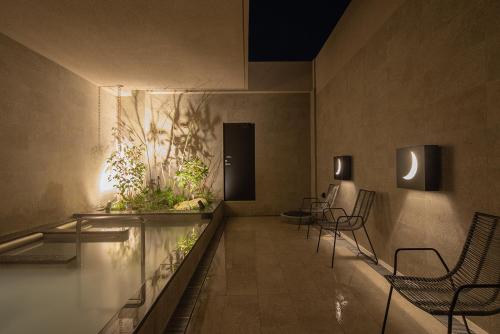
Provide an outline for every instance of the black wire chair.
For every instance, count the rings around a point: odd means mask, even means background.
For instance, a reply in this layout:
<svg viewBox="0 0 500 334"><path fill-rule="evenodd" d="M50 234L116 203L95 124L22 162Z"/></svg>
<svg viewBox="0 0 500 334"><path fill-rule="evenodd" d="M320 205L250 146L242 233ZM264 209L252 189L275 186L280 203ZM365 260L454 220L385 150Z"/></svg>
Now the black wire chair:
<svg viewBox="0 0 500 334"><path fill-rule="evenodd" d="M317 246L317 253L319 250L321 235L323 230L333 231L334 238L331 265L333 269L334 262L336 242L338 236L338 232L351 232L359 252L361 254L377 264L378 264L378 259L368 234L365 226L368 219L375 196L375 192L361 189L359 191L351 214L349 216L343 208L326 208L323 212L323 219L318 222L320 228ZM369 242L374 257L372 257L365 253L361 250L354 232L359 229L363 229ZM336 217L335 212L340 212L344 214Z"/></svg>
<svg viewBox="0 0 500 334"><path fill-rule="evenodd" d="M470 332L465 316L481 316L492 315L500 312L500 230L497 225L500 217L476 212L462 251L461 255L454 268L451 271L440 254L435 248L401 248L396 250L394 258L394 274L385 276L391 285L382 328L384 334L393 288L397 291L411 303L430 314L448 316L448 333L452 333L452 321L454 315L462 316L466 329ZM397 276L398 254L403 251L417 251L415 250L430 251L436 254L447 273L443 276L435 277Z"/></svg>
<svg viewBox="0 0 500 334"><path fill-rule="evenodd" d="M300 211L308 218L307 225L308 225L306 238L309 239L310 227L317 219L321 219L323 216L323 211L333 206L339 190L340 185L330 184L327 191L323 196L326 200L321 201L316 197L307 197L303 198L301 207ZM303 222L306 222L302 220L303 216L301 215L299 220L299 224L298 229L299 231Z"/></svg>

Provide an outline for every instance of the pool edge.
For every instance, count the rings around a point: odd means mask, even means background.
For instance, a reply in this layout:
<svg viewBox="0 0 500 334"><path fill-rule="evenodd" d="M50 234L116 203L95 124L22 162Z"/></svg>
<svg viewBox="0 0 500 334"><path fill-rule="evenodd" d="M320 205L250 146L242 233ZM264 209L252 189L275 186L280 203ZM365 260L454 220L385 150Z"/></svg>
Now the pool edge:
<svg viewBox="0 0 500 334"><path fill-rule="evenodd" d="M224 206L219 203L215 210L209 223L187 256L171 278L134 332L139 334L162 333L164 332L172 315L173 314L201 259L221 222L224 218Z"/></svg>

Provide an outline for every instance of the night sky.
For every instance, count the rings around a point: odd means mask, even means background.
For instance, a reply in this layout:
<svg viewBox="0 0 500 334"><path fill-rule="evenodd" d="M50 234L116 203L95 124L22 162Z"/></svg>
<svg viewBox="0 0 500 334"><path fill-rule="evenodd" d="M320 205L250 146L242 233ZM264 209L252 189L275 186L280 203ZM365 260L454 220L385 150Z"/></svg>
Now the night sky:
<svg viewBox="0 0 500 334"><path fill-rule="evenodd" d="M316 56L351 0L314 0L304 1L262 0L250 0L249 61L310 61Z"/></svg>

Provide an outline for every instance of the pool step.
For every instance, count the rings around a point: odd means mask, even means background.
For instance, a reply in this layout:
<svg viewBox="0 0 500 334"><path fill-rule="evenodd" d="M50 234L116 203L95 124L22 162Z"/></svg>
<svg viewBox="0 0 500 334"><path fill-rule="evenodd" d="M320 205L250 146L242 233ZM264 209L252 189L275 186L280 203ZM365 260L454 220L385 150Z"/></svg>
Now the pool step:
<svg viewBox="0 0 500 334"><path fill-rule="evenodd" d="M41 240L43 238L43 234L41 233L35 233L30 235L29 235L12 240L0 243L0 253L5 253L11 250L24 246L33 242Z"/></svg>
<svg viewBox="0 0 500 334"><path fill-rule="evenodd" d="M76 254L25 254L19 255L0 255L0 263L5 264L64 264L68 263L76 258Z"/></svg>
<svg viewBox="0 0 500 334"><path fill-rule="evenodd" d="M129 240L129 228L111 228L113 227L106 228L89 226L85 226L88 228L82 228L81 235L81 242L123 242ZM76 236L76 229L61 229L55 228L45 231L44 232L44 240L54 242L75 242Z"/></svg>
<svg viewBox="0 0 500 334"><path fill-rule="evenodd" d="M74 247L70 249L64 246L60 247L56 250L51 248L45 241L43 233L35 233L30 235L22 237L0 244L0 264L66 264L76 258L76 251Z"/></svg>

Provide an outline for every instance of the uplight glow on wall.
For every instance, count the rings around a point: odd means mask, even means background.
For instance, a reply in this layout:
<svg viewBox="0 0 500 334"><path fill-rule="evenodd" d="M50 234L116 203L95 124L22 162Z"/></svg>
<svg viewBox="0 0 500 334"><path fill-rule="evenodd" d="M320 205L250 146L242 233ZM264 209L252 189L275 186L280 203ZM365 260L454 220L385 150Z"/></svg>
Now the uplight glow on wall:
<svg viewBox="0 0 500 334"><path fill-rule="evenodd" d="M350 156L335 156L334 159L334 179L339 180L351 180L352 176L351 170L352 168L352 157Z"/></svg>
<svg viewBox="0 0 500 334"><path fill-rule="evenodd" d="M112 181L109 181L110 171L107 170L107 165L105 162L101 167L100 175L99 180L99 189L101 193L111 192L115 190Z"/></svg>
<svg viewBox="0 0 500 334"><path fill-rule="evenodd" d="M397 149L396 156L397 186L400 188L404 188L428 191L434 191L439 190L440 186L441 166L440 147L435 145L423 145L419 146L415 146Z"/></svg>

